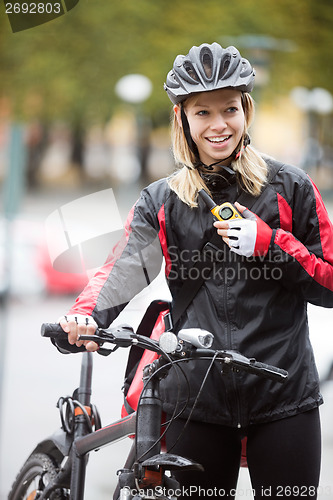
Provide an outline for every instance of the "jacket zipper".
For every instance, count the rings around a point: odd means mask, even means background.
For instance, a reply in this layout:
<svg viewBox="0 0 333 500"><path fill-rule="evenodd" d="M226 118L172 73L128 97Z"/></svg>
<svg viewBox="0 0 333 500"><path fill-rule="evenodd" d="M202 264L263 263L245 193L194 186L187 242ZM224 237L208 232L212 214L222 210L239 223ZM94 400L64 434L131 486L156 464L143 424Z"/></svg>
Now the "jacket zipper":
<svg viewBox="0 0 333 500"><path fill-rule="evenodd" d="M227 336L228 348L232 350L233 348L232 343L231 328L228 311L227 302L227 286L226 271L225 273L226 267L223 261L223 274L224 278L223 282L224 286L223 295L223 304L226 324L227 326ZM236 396L236 403L237 413L236 418L237 424L237 428L242 428L241 421L241 409L239 392L235 377L235 375L232 371L230 374L231 376L234 392Z"/></svg>

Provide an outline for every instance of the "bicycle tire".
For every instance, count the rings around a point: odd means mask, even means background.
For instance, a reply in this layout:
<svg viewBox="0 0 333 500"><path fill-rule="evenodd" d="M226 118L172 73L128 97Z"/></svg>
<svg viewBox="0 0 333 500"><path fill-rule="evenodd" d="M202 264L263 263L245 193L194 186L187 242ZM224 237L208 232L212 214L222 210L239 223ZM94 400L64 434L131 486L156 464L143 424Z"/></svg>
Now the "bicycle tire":
<svg viewBox="0 0 333 500"><path fill-rule="evenodd" d="M17 476L13 484L10 492L8 496L8 500L31 500L38 499L38 491L47 485L56 478L59 467L55 459L44 453L33 453L24 464ZM52 500L64 500L69 499L69 490L67 489L59 488L51 493L49 497Z"/></svg>

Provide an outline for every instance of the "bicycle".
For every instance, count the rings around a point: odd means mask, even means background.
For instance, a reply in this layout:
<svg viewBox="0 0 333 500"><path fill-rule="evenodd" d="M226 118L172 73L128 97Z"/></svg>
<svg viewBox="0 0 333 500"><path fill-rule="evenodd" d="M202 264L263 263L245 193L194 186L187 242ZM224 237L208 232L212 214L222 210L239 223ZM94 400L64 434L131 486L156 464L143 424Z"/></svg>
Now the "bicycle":
<svg viewBox="0 0 333 500"><path fill-rule="evenodd" d="M181 369L182 363L191 360L211 360L198 394L198 398L210 369L216 363L220 363L222 371L244 370L250 373L282 382L287 379L288 373L284 370L258 362L253 358L248 358L235 351L211 349L213 338L211 333L198 329L181 330L177 336L170 331L164 332L158 341L138 334L127 324L115 328L97 329L94 336L84 336L84 340L93 340L101 346L98 353L105 356L112 353L120 347L125 348L136 346L157 353L159 357L145 367L143 373L143 387L138 404L137 411L110 424L103 427L98 411L91 401L93 354L86 351L82 354L79 386L73 393L72 397L60 397L57 404L60 413L61 427L50 437L39 443L32 452L16 477L8 497L9 500L66 500L83 500L84 494L87 459L90 452L129 436L133 437L133 443L124 466L117 471L118 484L113 496L114 500L140 500L145 498L167 500L176 499L176 492L180 490L180 485L171 474L174 469L203 471L202 466L186 458L163 451L161 443L173 419L179 417L185 409L175 405L174 413L168 422L163 422L162 407L160 396L160 381L167 376L170 369L176 369L179 377L184 375ZM61 351L65 346L75 351L83 349L67 344L67 335L58 324L43 324L42 329L42 336L51 338ZM102 347L106 342L115 345L111 350Z"/></svg>

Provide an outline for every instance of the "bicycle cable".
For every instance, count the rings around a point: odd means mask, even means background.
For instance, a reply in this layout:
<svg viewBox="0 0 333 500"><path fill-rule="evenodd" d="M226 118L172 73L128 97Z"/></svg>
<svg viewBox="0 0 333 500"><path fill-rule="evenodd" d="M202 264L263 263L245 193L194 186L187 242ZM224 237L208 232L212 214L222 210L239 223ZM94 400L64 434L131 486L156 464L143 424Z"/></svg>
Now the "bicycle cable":
<svg viewBox="0 0 333 500"><path fill-rule="evenodd" d="M165 353L167 358L169 359L169 363L160 367L155 371L149 377L145 382L143 389L144 389L153 377L160 371L171 365L174 369L178 368L183 376L187 386L187 399L182 409L176 414L178 408L180 403L180 382L179 373L177 373L177 397L173 412L169 420L160 425L166 427L159 437L140 457L136 458L136 461L141 460L143 456L153 449L156 444L162 440L170 427L173 421L181 416L187 408L190 397L190 387L188 377L180 365L183 362L197 360L207 360L207 357L192 358L194 357L173 360ZM178 442L186 428L190 420L194 410L200 397L204 386L215 361L219 353L217 351L213 357L204 377L189 415L186 421L182 432L168 451L169 453ZM137 408L139 412L141 399L144 391L142 390L139 399Z"/></svg>
<svg viewBox="0 0 333 500"><path fill-rule="evenodd" d="M182 430L173 444L168 450L168 454L174 448L179 441L183 434L184 434L185 430L189 423L194 410L200 397L207 379L210 372L213 366L218 355L218 351L217 353L216 351L207 370L203 379L200 387L189 414L186 420ZM207 358L198 358L198 360L202 360ZM184 360L178 360L181 361L186 361Z"/></svg>
<svg viewBox="0 0 333 500"><path fill-rule="evenodd" d="M96 406L92 404L87 408L90 408L90 416L86 407L77 400L71 397L67 396L68 397L60 397L58 401L57 406L59 410L61 422L62 427L67 434L73 434L75 428L75 424L76 408L80 408L81 412L80 415L83 415L86 424L90 433L93 431L93 426L97 430L101 428L101 421L99 413Z"/></svg>

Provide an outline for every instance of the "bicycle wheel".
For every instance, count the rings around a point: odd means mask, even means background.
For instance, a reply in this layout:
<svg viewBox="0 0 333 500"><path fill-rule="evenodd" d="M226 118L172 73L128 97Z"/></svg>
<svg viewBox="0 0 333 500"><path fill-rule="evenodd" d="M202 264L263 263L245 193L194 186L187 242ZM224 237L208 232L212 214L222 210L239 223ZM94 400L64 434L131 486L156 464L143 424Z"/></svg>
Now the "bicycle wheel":
<svg viewBox="0 0 333 500"><path fill-rule="evenodd" d="M7 500L37 500L40 494L48 484L54 480L57 474L58 464L49 456L43 453L34 453L27 460L18 474L13 484ZM69 499L69 490L61 488L52 492L49 498L53 500L62 500Z"/></svg>

